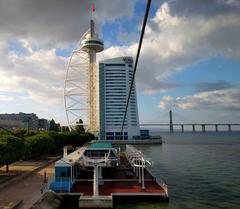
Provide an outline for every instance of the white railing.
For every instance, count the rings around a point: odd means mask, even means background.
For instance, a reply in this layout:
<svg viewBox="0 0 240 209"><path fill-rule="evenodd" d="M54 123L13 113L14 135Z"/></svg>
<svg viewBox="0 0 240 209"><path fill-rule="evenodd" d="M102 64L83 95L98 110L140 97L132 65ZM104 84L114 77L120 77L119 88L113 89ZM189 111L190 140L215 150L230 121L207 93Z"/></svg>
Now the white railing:
<svg viewBox="0 0 240 209"><path fill-rule="evenodd" d="M111 159L106 157L100 157L102 158L96 157L88 157L84 156L83 158L78 161L79 164L83 166L93 166L97 164L97 165L102 166L111 166L111 163L116 161L115 159Z"/></svg>
<svg viewBox="0 0 240 209"><path fill-rule="evenodd" d="M168 188L167 184L163 183L162 186L168 198Z"/></svg>
<svg viewBox="0 0 240 209"><path fill-rule="evenodd" d="M161 179L160 182L156 177L155 179L156 181L158 185L159 185L163 188L165 192L167 197L169 196L168 193L168 187L166 183ZM150 171L149 170L149 172L150 172Z"/></svg>
<svg viewBox="0 0 240 209"><path fill-rule="evenodd" d="M145 183L144 176L144 169L148 167L152 166L153 163L149 160L146 160L145 157L142 152L138 150L131 145L126 145L126 150L125 154L127 159L133 168L133 172L135 173L138 178L139 183L142 183L142 189L146 188L145 187L144 181Z"/></svg>
<svg viewBox="0 0 240 209"><path fill-rule="evenodd" d="M127 159L132 166L135 167L149 167L153 165L153 161L152 163L151 161L146 159L146 158L140 150L138 150L131 145L126 145L126 155Z"/></svg>

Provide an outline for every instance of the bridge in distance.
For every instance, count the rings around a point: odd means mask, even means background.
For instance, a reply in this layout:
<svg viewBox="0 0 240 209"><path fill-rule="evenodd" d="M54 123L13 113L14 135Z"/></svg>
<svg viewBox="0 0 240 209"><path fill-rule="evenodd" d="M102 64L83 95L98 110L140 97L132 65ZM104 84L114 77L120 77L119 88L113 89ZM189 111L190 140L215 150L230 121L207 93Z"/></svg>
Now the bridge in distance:
<svg viewBox="0 0 240 209"><path fill-rule="evenodd" d="M139 125L142 127L154 127L158 128L165 127L169 127L169 131L172 132L174 132L174 130L181 130L181 132L184 132L186 130L186 126L187 127L194 132L198 131L197 130L196 128L198 127L203 132L205 132L211 130L211 131L214 130L217 132L219 131L223 131L220 127L224 127L225 128L224 131L226 130L230 131L229 132L233 131L232 127L237 127L239 131L240 129L240 123L173 123L172 111L170 109L169 114L169 123L144 123Z"/></svg>
<svg viewBox="0 0 240 209"><path fill-rule="evenodd" d="M200 127L203 133L209 130L215 130L216 132L221 131L223 130L218 128L220 127L227 127L227 129L229 132L233 131L232 128L234 126L239 127L239 131L240 129L240 124L234 123L229 124L228 122L227 124L221 123L217 123L219 124L213 123L208 123L204 124L196 123L195 124L189 123L178 123L170 125L170 123L150 123L152 124L148 123L150 124L140 124L141 127L154 127L158 128L165 127L169 127L169 131L172 132L174 132L174 130L181 130L181 132L184 132L186 129L186 127L190 127L193 132L197 132L196 127ZM207 127L213 127L213 129L207 129Z"/></svg>

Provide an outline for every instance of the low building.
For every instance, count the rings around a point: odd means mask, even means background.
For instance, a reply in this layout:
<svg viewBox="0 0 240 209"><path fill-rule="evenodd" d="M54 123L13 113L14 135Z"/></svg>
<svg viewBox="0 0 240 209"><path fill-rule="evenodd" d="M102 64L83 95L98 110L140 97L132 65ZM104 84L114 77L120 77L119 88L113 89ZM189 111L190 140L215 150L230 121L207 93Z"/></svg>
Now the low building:
<svg viewBox="0 0 240 209"><path fill-rule="evenodd" d="M49 120L42 118L43 119L39 119L38 122L38 129L41 130L49 130L50 126L50 124Z"/></svg>
<svg viewBox="0 0 240 209"><path fill-rule="evenodd" d="M0 114L0 119L2 122L3 128L11 129L18 128L26 128L30 130L38 130L38 120L39 120L35 113L23 113L22 112L15 114L16 113L8 114ZM15 125L17 124L17 121L19 121L19 125ZM11 123L12 123L12 127L11 128ZM10 122L11 120L12 122Z"/></svg>
<svg viewBox="0 0 240 209"><path fill-rule="evenodd" d="M18 120L6 120L0 119L0 128L6 129L10 129L23 128L21 127L25 124L22 124L22 122Z"/></svg>

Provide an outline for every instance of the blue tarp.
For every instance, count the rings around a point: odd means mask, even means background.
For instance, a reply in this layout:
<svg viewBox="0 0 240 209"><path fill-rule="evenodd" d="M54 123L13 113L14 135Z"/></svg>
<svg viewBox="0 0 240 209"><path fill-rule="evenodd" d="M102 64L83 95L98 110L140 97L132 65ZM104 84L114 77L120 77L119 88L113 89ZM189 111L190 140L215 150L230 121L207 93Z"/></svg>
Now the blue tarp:
<svg viewBox="0 0 240 209"><path fill-rule="evenodd" d="M73 187L73 183L72 183L68 181L54 181L56 182L52 182L50 185L50 189L54 191L59 191L66 192L71 191L72 187Z"/></svg>

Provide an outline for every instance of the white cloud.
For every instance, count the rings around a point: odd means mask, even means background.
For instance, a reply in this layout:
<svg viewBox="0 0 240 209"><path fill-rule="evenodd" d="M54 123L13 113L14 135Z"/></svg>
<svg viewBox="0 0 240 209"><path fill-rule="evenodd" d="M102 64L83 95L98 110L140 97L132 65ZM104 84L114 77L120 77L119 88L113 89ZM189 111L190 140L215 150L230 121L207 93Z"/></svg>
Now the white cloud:
<svg viewBox="0 0 240 209"><path fill-rule="evenodd" d="M36 1L30 4L27 0L20 1L11 0L15 4L9 4L10 0L1 2L0 13L1 40L12 39L18 39L22 47L26 50L26 54L19 54L14 51L9 51L7 41L0 41L0 92L12 92L16 94L15 100L24 97L31 100L33 105L41 103L41 108L46 110L50 106L61 105L65 70L68 59L56 55L56 45L61 46L78 39L88 26L88 17L85 11L85 2L76 1L72 4L67 4L62 1ZM174 4L163 3L159 8L155 16L148 21L137 72L137 83L141 90L148 94L167 91L178 87L178 85L168 83L169 77L202 60L221 55L227 58L240 60L240 12L229 10L222 12L216 12L212 15L193 15L189 17L172 11ZM164 97L159 105L164 108L171 104L176 105L180 108L185 109L218 105L216 107L239 109L239 96L233 88L228 90L229 96L224 90L205 92L186 97ZM107 20L111 21L124 15L132 16L134 1L109 1L103 4L97 2L97 21L103 22ZM129 55L135 57L138 44L134 43L126 46L112 46L99 55L98 59ZM237 0L228 0L228 5L236 5ZM34 43L39 44L40 50L35 51L33 47ZM7 18L13 13L20 19ZM191 1L191 6L196 2L201 5L203 1ZM12 98L0 97L5 101ZM218 99L219 94L226 100ZM118 36L127 37L124 33ZM49 10L45 10L47 4ZM136 37L133 33L130 37ZM76 2L80 5L78 9Z"/></svg>
<svg viewBox="0 0 240 209"><path fill-rule="evenodd" d="M26 94L28 97L30 99L37 103L41 103L45 105L45 106L52 105L50 106L62 104L62 97L64 77L67 58L57 56L55 53L55 49L47 49L43 50L35 51L31 48L31 44L25 40L21 41L22 47L28 50L28 54L19 54L13 51L7 51L7 44L0 42L0 55L2 58L0 62L0 91L16 93L16 95Z"/></svg>
<svg viewBox="0 0 240 209"><path fill-rule="evenodd" d="M0 102L7 102L15 100L13 98L13 97L8 96L4 95L0 95Z"/></svg>
<svg viewBox="0 0 240 209"><path fill-rule="evenodd" d="M59 46L77 40L81 34L85 32L89 26L89 20L91 17L91 9L92 3L95 3L96 12L93 15L96 21L99 26L108 21L112 21L123 16L132 16L135 0L100 0L96 1L80 0L35 0L1 0L0 5L0 29L1 27L0 39L4 40L7 39L26 39L39 42L45 45L41 47L50 47L58 45ZM87 12L87 4L89 8Z"/></svg>
<svg viewBox="0 0 240 209"><path fill-rule="evenodd" d="M149 20L147 26L139 61L137 74L136 75L138 86L146 92L146 93L161 92L169 89L168 86L163 85L168 79L172 75L182 71L187 67L209 58L217 56L222 56L231 59L240 59L240 38L240 12L225 12L212 16L201 16L197 15L190 18L187 16L173 15L171 12L171 4L164 2L157 11L155 17ZM137 50L137 43L127 46L115 46L105 50L100 56L100 58L108 58L118 56L129 55L135 57Z"/></svg>
<svg viewBox="0 0 240 209"><path fill-rule="evenodd" d="M212 91L199 93L193 95L182 97L176 97L176 98L169 96L164 96L160 102L159 104L159 108L164 109L170 109L174 107L176 108L185 109L193 109L198 110L196 109L219 110L223 109L228 110L240 110L240 86L232 88L223 90Z"/></svg>

